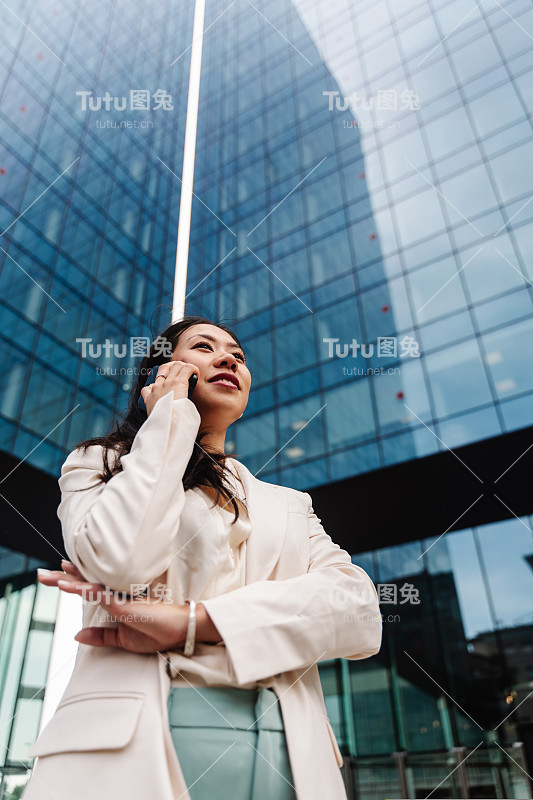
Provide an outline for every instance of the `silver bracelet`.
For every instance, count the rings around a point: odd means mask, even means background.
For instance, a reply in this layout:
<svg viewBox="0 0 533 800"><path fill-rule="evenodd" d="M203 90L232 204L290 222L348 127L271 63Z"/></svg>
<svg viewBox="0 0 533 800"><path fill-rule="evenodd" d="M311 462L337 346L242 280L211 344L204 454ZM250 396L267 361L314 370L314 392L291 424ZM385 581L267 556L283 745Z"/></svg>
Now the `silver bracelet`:
<svg viewBox="0 0 533 800"><path fill-rule="evenodd" d="M193 599L184 601L189 604L189 617L187 630L183 653L185 656L189 657L193 654L195 645L196 625L196 603Z"/></svg>

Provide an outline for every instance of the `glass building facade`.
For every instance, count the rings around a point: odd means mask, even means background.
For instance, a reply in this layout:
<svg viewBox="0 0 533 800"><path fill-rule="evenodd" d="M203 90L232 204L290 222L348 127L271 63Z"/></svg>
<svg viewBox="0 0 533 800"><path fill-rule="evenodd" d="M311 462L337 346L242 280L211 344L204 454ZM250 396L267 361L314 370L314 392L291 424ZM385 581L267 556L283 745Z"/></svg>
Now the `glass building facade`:
<svg viewBox="0 0 533 800"><path fill-rule="evenodd" d="M216 2L206 8L186 309L233 326L246 350L253 386L247 411L228 436L228 446L260 479L313 491L370 474L383 475L384 493L356 502L375 502L394 525L386 500L386 468L413 462L533 427L533 270L529 253L533 235L532 49L533 13L526 0L466 6L456 0L291 0ZM53 477L77 441L108 429L114 414L124 409L143 337L151 338L170 321L194 3L91 4L15 1L0 10L0 348L5 371L0 403L1 451ZM346 760L345 779L351 797L530 797L533 754L532 546L530 504L525 515L508 508L507 517L441 535L406 530L392 547L377 536L369 550L355 536L345 546L383 589L384 639L381 654L361 663L342 661L320 665L328 709ZM21 648L29 649L33 629L50 637L52 597L42 602L34 581L35 559L5 547L2 642L12 643L14 605L25 608ZM21 770L38 725L38 713L27 713L24 732L9 722L26 696L45 684L25 675L13 643L11 683L0 670L5 774ZM44 644L39 667L47 671ZM410 501L416 517L416 485Z"/></svg>
<svg viewBox="0 0 533 800"><path fill-rule="evenodd" d="M515 21L500 9L477 7L451 35L445 36L460 19L460 4L409 1L397 3L317 3L269 3L269 26L253 7L232 7L213 27L202 76L196 192L204 203L195 205L189 277L189 306L236 317L252 358L255 391L249 411L236 432L236 448L258 470L277 451L261 475L305 488L514 430L533 423L531 355L533 331L530 260L532 163L530 70L532 42L523 30L530 13L526 3L508 4ZM397 356L377 352L377 340L396 336ZM316 415L291 448L284 447L298 423ZM354 358L347 346L354 340L369 347ZM368 368L385 370L378 375L361 374ZM212 4L213 19L224 7ZM329 354L338 344L342 357Z"/></svg>
<svg viewBox="0 0 533 800"><path fill-rule="evenodd" d="M35 570L46 563L1 547L0 554L0 684L1 697L0 710L0 752L2 780L2 798L16 797L16 788L25 772L25 766L28 762L28 750L38 729L46 684L58 599L56 591L35 582Z"/></svg>
<svg viewBox="0 0 533 800"><path fill-rule="evenodd" d="M2 6L0 32L0 349L4 378L0 400L2 464L2 512L14 509L15 525L7 531L1 558L0 640L2 656L0 664L0 797L17 799L29 765L28 750L38 731L51 648L57 591L35 583L36 567L58 568L60 554L49 547L49 558L32 558L31 546L21 553L32 497L18 482L26 464L56 479L65 456L81 439L105 431L114 415L125 407L132 371L139 358L131 354L130 337L150 336L170 317L179 203L178 180L161 162L174 168L181 163L189 58L193 10L190 4L127 5L84 8L78 3L17 2ZM106 342L129 345L125 358L119 349L85 358L83 349ZM109 113L88 110L99 103L111 105ZM49 536L35 519L36 538ZM127 111L116 110L126 97ZM185 51L173 67L168 64Z"/></svg>
<svg viewBox="0 0 533 800"><path fill-rule="evenodd" d="M321 665L328 709L339 742L354 758L355 767L351 777L355 796L374 798L394 796L428 797L438 784L443 797L461 797L465 794L470 797L529 797L524 748L516 745L532 728L533 641L531 607L522 602L531 595L532 564L530 531L532 516L450 533L440 541L434 538L359 554L352 559L364 568L378 586L384 625L381 654L361 664L345 661ZM464 778L454 768L467 755ZM398 796L402 776L409 792ZM346 622L352 622L348 602L344 611Z"/></svg>

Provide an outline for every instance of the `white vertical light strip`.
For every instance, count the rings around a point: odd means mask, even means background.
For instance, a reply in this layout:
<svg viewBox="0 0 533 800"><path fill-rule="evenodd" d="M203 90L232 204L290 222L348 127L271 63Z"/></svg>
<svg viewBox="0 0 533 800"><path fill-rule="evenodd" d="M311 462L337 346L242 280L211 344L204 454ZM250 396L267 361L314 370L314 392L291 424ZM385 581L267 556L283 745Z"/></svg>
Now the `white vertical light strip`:
<svg viewBox="0 0 533 800"><path fill-rule="evenodd" d="M184 315L190 233L194 175L196 148L196 140L200 85L205 7L205 0L195 0L195 7L193 27L189 82L186 119L181 190L173 298L172 321L179 319Z"/></svg>
<svg viewBox="0 0 533 800"><path fill-rule="evenodd" d="M53 715L73 672L75 657L79 646L77 641L73 638L82 627L82 600L78 595L66 593L58 589L47 587L48 592L59 592L59 599L54 631L41 717L39 731L40 732Z"/></svg>

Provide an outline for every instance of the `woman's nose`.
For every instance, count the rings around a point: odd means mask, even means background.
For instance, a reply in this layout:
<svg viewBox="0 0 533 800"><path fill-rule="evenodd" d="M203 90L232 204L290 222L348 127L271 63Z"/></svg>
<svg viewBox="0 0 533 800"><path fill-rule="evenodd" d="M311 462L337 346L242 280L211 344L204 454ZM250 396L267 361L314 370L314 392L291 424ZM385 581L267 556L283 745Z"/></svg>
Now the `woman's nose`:
<svg viewBox="0 0 533 800"><path fill-rule="evenodd" d="M218 363L221 365L226 365L233 366L237 364L237 360L233 355L228 353L220 357Z"/></svg>

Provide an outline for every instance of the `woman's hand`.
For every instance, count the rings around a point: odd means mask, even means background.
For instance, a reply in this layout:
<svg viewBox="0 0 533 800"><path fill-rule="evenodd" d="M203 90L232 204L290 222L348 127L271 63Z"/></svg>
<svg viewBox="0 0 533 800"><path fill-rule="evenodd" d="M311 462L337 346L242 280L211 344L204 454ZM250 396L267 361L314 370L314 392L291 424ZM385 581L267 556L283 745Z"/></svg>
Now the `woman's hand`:
<svg viewBox="0 0 533 800"><path fill-rule="evenodd" d="M78 642L95 646L115 646L132 652L143 653L150 653L181 648L185 641L189 615L189 604L181 605L150 600L123 600L120 594L116 594L105 585L87 582L72 562L62 560L63 571L38 570L38 581L49 586L56 586L65 592L77 594L87 600L99 603L107 614L107 620L119 623L117 627L105 627L101 626L84 628L74 637ZM197 641L218 642L222 638L202 605L197 604L197 632L196 637Z"/></svg>
<svg viewBox="0 0 533 800"><path fill-rule="evenodd" d="M141 389L141 394L147 410L147 415L149 416L158 399L171 391L174 391L174 399L188 398L189 380L193 374L199 375L199 368L195 365L187 362L171 360L153 368L157 371L156 381Z"/></svg>

